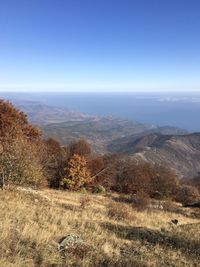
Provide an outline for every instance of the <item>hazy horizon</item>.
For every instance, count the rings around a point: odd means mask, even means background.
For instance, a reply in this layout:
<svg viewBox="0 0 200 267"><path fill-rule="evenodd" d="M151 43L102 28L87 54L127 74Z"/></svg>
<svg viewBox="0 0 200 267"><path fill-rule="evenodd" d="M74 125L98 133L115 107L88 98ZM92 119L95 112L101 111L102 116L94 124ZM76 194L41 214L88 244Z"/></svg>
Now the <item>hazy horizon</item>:
<svg viewBox="0 0 200 267"><path fill-rule="evenodd" d="M143 123L153 124L159 126L170 126L182 128L194 132L200 131L199 115L200 113L200 93L179 93L169 93L160 92L148 93L134 92L124 93L120 92L116 93L90 92L85 93L63 92L58 93L56 92L32 92L12 93L0 92L0 96L8 99L12 101L18 100L23 102L24 101L36 101L42 104L51 106L62 107L75 111L82 112L93 115L105 116L109 115L118 117Z"/></svg>

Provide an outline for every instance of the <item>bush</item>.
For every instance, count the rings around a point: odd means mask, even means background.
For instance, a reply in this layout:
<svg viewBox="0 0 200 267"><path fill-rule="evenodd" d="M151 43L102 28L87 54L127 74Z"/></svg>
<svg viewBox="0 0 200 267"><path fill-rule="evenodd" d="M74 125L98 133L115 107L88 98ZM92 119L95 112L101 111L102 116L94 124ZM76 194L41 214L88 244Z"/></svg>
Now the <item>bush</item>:
<svg viewBox="0 0 200 267"><path fill-rule="evenodd" d="M146 194L142 193L138 193L132 197L132 205L134 209L135 207L138 211L142 211L146 209L147 209L150 204L151 201L150 200L149 196Z"/></svg>
<svg viewBox="0 0 200 267"><path fill-rule="evenodd" d="M131 216L130 212L127 206L126 205L113 203L113 204L110 205L108 209L108 217L115 220L128 220L132 217Z"/></svg>
<svg viewBox="0 0 200 267"><path fill-rule="evenodd" d="M178 195L177 193L176 199L177 201L182 203L183 204L189 204L195 201L200 199L200 195L198 189L193 186L187 185L183 185L179 188Z"/></svg>
<svg viewBox="0 0 200 267"><path fill-rule="evenodd" d="M101 185L96 185L98 186L94 186L93 191L95 193L103 194L107 192L106 191L105 187Z"/></svg>

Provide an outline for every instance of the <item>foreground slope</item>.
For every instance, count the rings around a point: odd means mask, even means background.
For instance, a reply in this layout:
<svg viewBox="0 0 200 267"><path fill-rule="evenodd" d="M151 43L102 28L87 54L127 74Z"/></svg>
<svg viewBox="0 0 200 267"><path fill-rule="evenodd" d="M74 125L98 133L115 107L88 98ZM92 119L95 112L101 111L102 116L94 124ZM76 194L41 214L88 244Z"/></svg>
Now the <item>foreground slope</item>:
<svg viewBox="0 0 200 267"><path fill-rule="evenodd" d="M1 204L0 215L1 220L0 225L0 267L22 267L43 266L47 267L68 266L157 266L155 267L174 266L187 267L198 266L200 258L200 221L192 215L190 210L185 210L182 208L176 208L179 210L168 211L157 209L150 209L142 211L137 211L132 208L131 204L125 203L125 199L117 195L109 195L105 196L97 195L90 195L49 190L44 190L36 193L30 192L0 192L0 202ZM69 234L73 234L78 235L85 242L78 248L72 248L67 251L58 251L58 244L59 239ZM181 225L175 226L171 225L170 220L177 218Z"/></svg>

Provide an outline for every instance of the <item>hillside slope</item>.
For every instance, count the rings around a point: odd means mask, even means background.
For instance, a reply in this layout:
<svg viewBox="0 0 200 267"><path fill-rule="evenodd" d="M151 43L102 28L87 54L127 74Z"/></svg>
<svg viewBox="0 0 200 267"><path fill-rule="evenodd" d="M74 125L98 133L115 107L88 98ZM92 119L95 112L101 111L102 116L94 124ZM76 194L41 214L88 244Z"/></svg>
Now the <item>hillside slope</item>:
<svg viewBox="0 0 200 267"><path fill-rule="evenodd" d="M138 159L159 163L163 162L173 169L181 176L186 178L190 178L197 175L200 171L200 133L197 133L185 135L164 135L156 133L153 133L148 135L142 136L132 136L128 138L124 138L115 142L109 146L109 150L113 152L122 152L127 154L132 155Z"/></svg>
<svg viewBox="0 0 200 267"><path fill-rule="evenodd" d="M0 218L4 218L0 224L0 267L34 267L38 266L47 267L77 266L82 267L128 267L132 266L139 267L165 267L169 266L178 267L191 267L198 266L200 255L200 227L199 220L191 215L190 209L184 209L177 206L179 213L171 211L148 209L141 211L137 211L128 203L119 202L121 198L117 195L106 196L75 193L49 190L38 191L35 193L23 190L22 192L8 191L0 191L0 201L1 205L0 214ZM64 249L59 246L59 242L66 236L71 238L68 246ZM179 221L180 225L173 227L170 222L175 218Z"/></svg>
<svg viewBox="0 0 200 267"><path fill-rule="evenodd" d="M136 134L143 132L150 129L155 126L143 124L122 119L111 117L95 117L97 118L92 118L79 121L68 121L61 123L57 123L45 125L41 127L44 132L46 137L53 137L59 140L63 144L67 144L74 140L82 138L86 139L92 146L95 151L99 153L103 153L108 152L106 148L113 140L127 136L131 133Z"/></svg>

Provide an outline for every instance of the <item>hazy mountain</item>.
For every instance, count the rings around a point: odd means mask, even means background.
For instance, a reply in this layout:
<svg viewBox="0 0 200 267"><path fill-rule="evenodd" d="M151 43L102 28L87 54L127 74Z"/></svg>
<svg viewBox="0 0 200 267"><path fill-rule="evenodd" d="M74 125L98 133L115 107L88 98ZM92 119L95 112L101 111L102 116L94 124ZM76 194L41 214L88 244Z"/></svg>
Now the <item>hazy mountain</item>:
<svg viewBox="0 0 200 267"><path fill-rule="evenodd" d="M143 124L122 119L110 117L102 117L88 118L84 120L80 121L68 121L61 123L55 123L42 126L44 132L46 137L53 137L61 141L62 144L67 144L72 141L77 139L84 138L90 143L91 143L93 148L96 152L103 153L107 152L107 147L113 140L127 136L131 133L138 134L150 129L155 126Z"/></svg>
<svg viewBox="0 0 200 267"><path fill-rule="evenodd" d="M134 136L126 138L116 141L109 146L110 151L114 152L121 152L126 153L135 157L142 160L159 163L164 163L175 170L181 176L186 178L190 178L197 175L200 171L200 133L189 134L185 135L164 135L156 133L151 134L138 137Z"/></svg>
<svg viewBox="0 0 200 267"><path fill-rule="evenodd" d="M27 114L30 122L39 125L42 129L44 131L45 137L53 137L59 140L63 144L67 144L76 139L85 138L92 146L96 152L103 153L110 151L116 151L123 152L128 140L134 140L139 137L146 135L150 133L157 132L164 134L183 134L188 133L184 130L182 130L175 127L156 127L155 125L145 124L124 119L108 116L94 116L71 110L67 108L51 106L44 104L41 102L25 100L16 98L13 101L16 106Z"/></svg>
<svg viewBox="0 0 200 267"><path fill-rule="evenodd" d="M68 121L80 121L91 118L95 119L95 116L93 116L79 112L71 110L67 108L62 107L50 106L36 101L20 100L14 99L16 100L12 101L19 109L25 112L28 116L30 122L38 125L42 125L52 123L56 123Z"/></svg>

